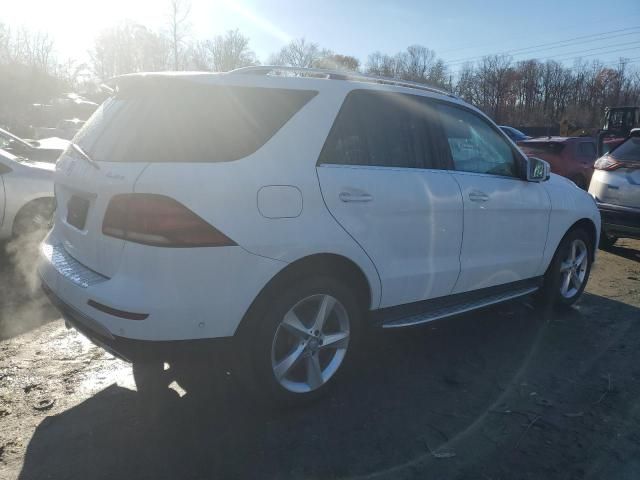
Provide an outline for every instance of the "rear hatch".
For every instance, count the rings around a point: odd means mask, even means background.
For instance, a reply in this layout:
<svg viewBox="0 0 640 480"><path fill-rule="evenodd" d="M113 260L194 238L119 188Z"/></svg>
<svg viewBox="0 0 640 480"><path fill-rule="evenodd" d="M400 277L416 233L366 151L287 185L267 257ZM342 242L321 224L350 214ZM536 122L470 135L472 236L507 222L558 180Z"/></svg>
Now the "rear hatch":
<svg viewBox="0 0 640 480"><path fill-rule="evenodd" d="M141 157L136 157L135 141L136 133L135 125L140 115L128 99L110 98L95 113L73 140L79 148L69 147L58 161L55 178L55 192L57 204L56 217L56 235L70 255L89 268L108 277L112 276L117 269L124 245L124 240L102 235L102 221L111 197L116 194L133 192L136 180L148 163Z"/></svg>
<svg viewBox="0 0 640 480"><path fill-rule="evenodd" d="M57 236L69 254L89 268L108 277L115 275L122 257L126 241L103 234L103 221L113 195L135 193L138 179L145 175L151 179L145 192L162 193L180 201L195 183L186 181L210 169L189 168L189 164L227 162L249 156L263 145L299 110L317 93L313 91L250 87L208 83L177 76L140 75L120 77L116 94L105 102L85 124L58 162L55 181L57 202L56 225ZM207 191L198 191L202 206L212 207L206 200ZM162 175L156 175L160 163L166 164Z"/></svg>

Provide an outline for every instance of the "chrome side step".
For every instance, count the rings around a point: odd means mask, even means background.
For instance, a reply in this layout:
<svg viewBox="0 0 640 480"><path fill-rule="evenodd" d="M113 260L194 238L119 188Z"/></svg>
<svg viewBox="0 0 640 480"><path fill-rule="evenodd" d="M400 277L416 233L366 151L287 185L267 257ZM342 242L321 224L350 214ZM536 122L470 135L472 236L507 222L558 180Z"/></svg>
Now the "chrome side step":
<svg viewBox="0 0 640 480"><path fill-rule="evenodd" d="M398 328L423 324L435 320L457 315L491 305L500 303L530 294L539 289L538 286L529 286L518 289L491 295L471 301L446 306L434 309L400 318L396 318L392 320L382 323L382 328Z"/></svg>

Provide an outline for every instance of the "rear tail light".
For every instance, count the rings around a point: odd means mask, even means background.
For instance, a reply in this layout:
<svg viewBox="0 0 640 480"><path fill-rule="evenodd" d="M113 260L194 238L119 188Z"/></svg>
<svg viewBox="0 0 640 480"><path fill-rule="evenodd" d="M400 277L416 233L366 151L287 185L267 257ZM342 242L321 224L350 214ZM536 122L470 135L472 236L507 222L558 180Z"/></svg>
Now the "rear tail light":
<svg viewBox="0 0 640 480"><path fill-rule="evenodd" d="M596 160L594 164L594 168L600 170L606 170L608 171L615 170L624 166L624 164L617 161L611 157L606 155Z"/></svg>
<svg viewBox="0 0 640 480"><path fill-rule="evenodd" d="M199 247L232 246L237 244L178 201L164 195L135 193L115 195L109 203L103 222L102 231L105 235L147 245L170 247Z"/></svg>

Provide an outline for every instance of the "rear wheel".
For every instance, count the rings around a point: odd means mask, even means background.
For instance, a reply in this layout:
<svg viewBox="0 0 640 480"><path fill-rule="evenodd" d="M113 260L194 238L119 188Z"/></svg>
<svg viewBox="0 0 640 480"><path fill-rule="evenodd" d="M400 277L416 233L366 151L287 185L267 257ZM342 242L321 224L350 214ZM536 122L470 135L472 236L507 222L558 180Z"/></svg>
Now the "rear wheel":
<svg viewBox="0 0 640 480"><path fill-rule="evenodd" d="M282 290L267 308L265 314L253 320L253 326L258 335L253 335L250 349L253 383L260 394L270 402L282 405L300 404L314 399L326 391L344 369L359 338L360 330L360 308L355 294L339 280L328 277L317 277L299 281Z"/></svg>
<svg viewBox="0 0 640 480"><path fill-rule="evenodd" d="M53 213L55 209L54 204L52 200L41 199L29 203L21 208L15 218L12 232L14 237L29 235L36 235L44 237L45 232L49 227Z"/></svg>
<svg viewBox="0 0 640 480"><path fill-rule="evenodd" d="M545 276L542 292L543 299L555 306L569 306L575 303L581 296L587 283L590 272L593 255L593 246L589 235L583 229L577 228L568 232L561 242L557 250Z"/></svg>

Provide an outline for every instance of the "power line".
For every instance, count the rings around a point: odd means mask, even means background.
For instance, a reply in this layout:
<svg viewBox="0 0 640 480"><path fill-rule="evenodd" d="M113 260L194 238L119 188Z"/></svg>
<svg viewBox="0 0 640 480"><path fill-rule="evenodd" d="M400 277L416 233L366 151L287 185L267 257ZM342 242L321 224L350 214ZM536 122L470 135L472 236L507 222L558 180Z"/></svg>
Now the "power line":
<svg viewBox="0 0 640 480"><path fill-rule="evenodd" d="M567 52L549 56L543 58L548 59L553 59L558 57L562 57L566 56L565 59L569 59L574 58L577 56L584 56L583 53L588 53L597 50L604 50L609 48L613 48L626 46L631 45L636 45L640 44L640 41L635 41L631 42L614 44L609 45L600 47L596 47L572 52ZM612 53L614 52L602 52L595 54L603 54ZM631 48L623 49L624 50L628 50ZM587 56L591 55L586 55Z"/></svg>
<svg viewBox="0 0 640 480"><path fill-rule="evenodd" d="M455 64L480 59L488 55L512 55L529 54L534 53L535 49L539 49L542 47L551 47L562 48L570 45L560 45L579 40L584 40L581 42L573 43L572 45L583 43L587 43L595 41L605 40L611 38L615 38L615 35L605 38L593 38L596 37L601 37L604 35L609 35L622 32L629 32L623 35L617 35L619 36L630 35L640 33L640 25L632 27L593 34L580 36L558 41L545 43L517 49L507 50L491 54L478 55L461 59L456 59L446 62L447 65ZM632 32L628 31L633 30Z"/></svg>
<svg viewBox="0 0 640 480"><path fill-rule="evenodd" d="M516 56L536 54L543 51L562 49L568 47L575 46L587 43L591 43L597 41L602 41L632 35L640 35L640 29L639 31L629 32L600 38L596 38L591 40L569 43L562 45L547 47L539 49L527 51L523 51L518 53L510 53L509 56ZM449 62L445 62L446 64L451 65L463 63L467 63L460 61L451 61ZM487 55L483 55L476 58L476 59L480 59Z"/></svg>
<svg viewBox="0 0 640 480"><path fill-rule="evenodd" d="M568 55L567 57L556 59L559 61L569 60L574 58L587 57L598 55L607 55L613 53L625 51L635 49L634 47L620 48L614 50L602 52L592 53L587 53L595 50L600 50L608 48L616 47L625 45L625 44L620 44L618 45L613 45L586 50L577 53L565 54L561 54L548 57L544 59L553 59L559 56ZM626 45L630 45L631 44L636 45L640 44L640 42L631 42Z"/></svg>

